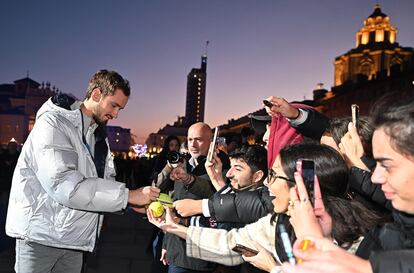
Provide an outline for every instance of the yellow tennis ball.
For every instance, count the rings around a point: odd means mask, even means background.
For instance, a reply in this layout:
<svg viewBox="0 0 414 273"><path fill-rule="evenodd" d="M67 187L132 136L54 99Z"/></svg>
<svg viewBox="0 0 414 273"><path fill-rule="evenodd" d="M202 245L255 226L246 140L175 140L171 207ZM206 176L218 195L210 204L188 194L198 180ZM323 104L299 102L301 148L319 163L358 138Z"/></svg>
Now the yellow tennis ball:
<svg viewBox="0 0 414 273"><path fill-rule="evenodd" d="M157 218L162 216L164 213L164 209L161 203L157 201L153 202L149 205L149 208L152 212L154 216L155 217Z"/></svg>

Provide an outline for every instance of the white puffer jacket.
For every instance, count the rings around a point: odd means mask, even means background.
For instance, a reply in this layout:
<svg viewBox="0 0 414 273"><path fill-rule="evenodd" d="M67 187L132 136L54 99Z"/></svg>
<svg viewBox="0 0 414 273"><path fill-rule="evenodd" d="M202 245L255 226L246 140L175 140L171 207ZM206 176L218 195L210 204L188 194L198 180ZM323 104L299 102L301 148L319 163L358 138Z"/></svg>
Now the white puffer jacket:
<svg viewBox="0 0 414 273"><path fill-rule="evenodd" d="M22 149L14 174L10 196L6 225L6 232L9 236L26 240L49 246L87 251L92 251L95 245L96 233L100 228L103 218L98 216L100 212L113 212L122 210L126 207L128 198L128 190L123 183L114 181L115 173L114 164L108 148L104 179L99 178L92 158L82 139L82 116L79 109L70 111L57 106L49 99L38 111L35 125ZM97 229L99 217L101 220Z"/></svg>

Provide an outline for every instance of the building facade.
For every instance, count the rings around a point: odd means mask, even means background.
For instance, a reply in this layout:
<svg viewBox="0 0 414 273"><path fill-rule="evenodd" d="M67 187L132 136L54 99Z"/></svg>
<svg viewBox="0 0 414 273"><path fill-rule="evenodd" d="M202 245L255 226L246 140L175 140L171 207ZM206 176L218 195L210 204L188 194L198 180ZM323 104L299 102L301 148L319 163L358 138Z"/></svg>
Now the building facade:
<svg viewBox="0 0 414 273"><path fill-rule="evenodd" d="M185 120L187 127L195 123L204 121L205 105L206 90L207 68L207 56L203 55L201 59L201 68L193 68L187 77L187 88L186 101Z"/></svg>
<svg viewBox="0 0 414 273"><path fill-rule="evenodd" d="M55 87L51 87L50 83L41 84L27 77L22 79L14 81L14 84L0 84L0 144L7 144L13 137L20 145L24 142L33 127L37 111L48 98L59 92Z"/></svg>
<svg viewBox="0 0 414 273"><path fill-rule="evenodd" d="M356 81L361 78L372 80L382 74L390 77L393 67L397 67L402 71L406 70L408 65L412 65L413 52L412 48L401 47L397 42L397 28L391 24L390 17L383 13L379 5L377 4L374 11L364 22L363 26L356 34L356 48L352 49L346 53L336 58L335 63L334 86L338 86L346 83L350 81Z"/></svg>
<svg viewBox="0 0 414 273"><path fill-rule="evenodd" d="M314 107L329 117L351 116L351 104L359 104L360 115L368 115L373 104L382 96L391 93L397 97L403 98L414 93L414 48L400 46L397 42L398 29L391 24L390 17L383 13L379 5L377 3L372 14L365 20L361 29L356 32L356 48L350 50L334 60L334 84L330 91L324 88L322 83L313 91L313 101L304 101L300 102ZM235 120L231 120L226 124L220 126L223 133L230 132L240 132L241 128L249 125L247 115Z"/></svg>
<svg viewBox="0 0 414 273"><path fill-rule="evenodd" d="M360 113L364 115L368 114L372 106L376 101L380 97L391 92L402 98L410 94L414 93L414 52L413 48L400 46L397 42L397 35L398 29L391 24L390 17L383 13L378 3L374 8L374 12L365 20L361 29L356 32L356 48L353 49L335 59L334 85L330 91L320 88L314 90L314 103L320 111L330 117L337 117L351 114L350 110L351 104L358 104L360 108Z"/></svg>
<svg viewBox="0 0 414 273"><path fill-rule="evenodd" d="M177 136L181 141L185 141L186 139L188 128L193 124L199 122L204 122L206 91L207 69L207 54L204 54L201 58L201 68L193 68L187 76L186 105L184 117L178 117L177 121L174 122L173 125L167 124L156 133L151 133L148 137L145 142L151 155L161 152L165 138L171 135Z"/></svg>
<svg viewBox="0 0 414 273"><path fill-rule="evenodd" d="M123 128L119 126L108 126L110 125L106 126L106 130L108 138L109 145L112 152L116 154L120 153L127 154L129 151L132 144L131 138L131 134L130 129Z"/></svg>
<svg viewBox="0 0 414 273"><path fill-rule="evenodd" d="M178 117L177 121L172 125L167 124L167 125L160 129L159 129L157 133L151 133L148 137L145 143L147 146L147 150L151 156L152 155L157 154L162 151L163 146L166 138L171 135L179 137L181 143L186 141L187 134L188 128L185 123L185 117Z"/></svg>

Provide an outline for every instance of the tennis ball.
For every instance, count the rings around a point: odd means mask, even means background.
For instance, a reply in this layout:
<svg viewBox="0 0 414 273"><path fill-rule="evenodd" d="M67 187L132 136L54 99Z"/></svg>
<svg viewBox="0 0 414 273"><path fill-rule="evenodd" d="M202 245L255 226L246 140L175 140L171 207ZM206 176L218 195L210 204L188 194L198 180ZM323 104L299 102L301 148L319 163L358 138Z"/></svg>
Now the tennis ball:
<svg viewBox="0 0 414 273"><path fill-rule="evenodd" d="M162 216L164 213L164 209L161 203L157 201L155 201L150 204L148 208L151 210L154 216L155 217L157 218Z"/></svg>
<svg viewBox="0 0 414 273"><path fill-rule="evenodd" d="M157 200L159 201L165 206L172 208L172 204L173 200L169 195L164 193L160 193L160 194Z"/></svg>

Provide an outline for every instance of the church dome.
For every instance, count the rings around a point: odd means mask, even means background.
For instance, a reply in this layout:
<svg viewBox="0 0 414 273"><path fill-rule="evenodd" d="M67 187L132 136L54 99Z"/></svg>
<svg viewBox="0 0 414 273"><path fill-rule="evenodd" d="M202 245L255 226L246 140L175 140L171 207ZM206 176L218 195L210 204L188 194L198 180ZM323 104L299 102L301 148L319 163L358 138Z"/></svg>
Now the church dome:
<svg viewBox="0 0 414 273"><path fill-rule="evenodd" d="M376 4L373 13L364 21L364 25L356 34L356 46L373 45L377 43L385 43L392 44L396 43L396 38L398 30L391 24L389 16L383 13L381 9L379 4Z"/></svg>
<svg viewBox="0 0 414 273"><path fill-rule="evenodd" d="M367 18L373 18L375 19L377 17L388 17L387 15L383 13L381 9L379 4L376 4L374 10L374 12Z"/></svg>

